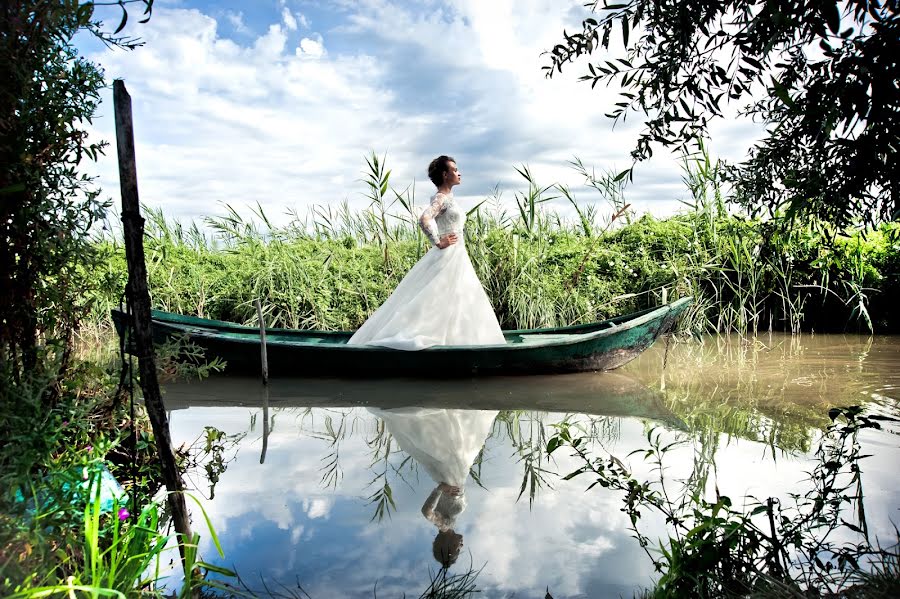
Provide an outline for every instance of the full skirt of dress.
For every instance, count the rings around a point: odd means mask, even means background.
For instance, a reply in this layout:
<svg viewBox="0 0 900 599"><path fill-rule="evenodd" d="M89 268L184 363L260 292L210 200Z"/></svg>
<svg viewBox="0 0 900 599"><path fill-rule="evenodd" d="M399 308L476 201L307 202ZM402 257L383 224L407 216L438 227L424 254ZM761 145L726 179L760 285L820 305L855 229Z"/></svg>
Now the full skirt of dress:
<svg viewBox="0 0 900 599"><path fill-rule="evenodd" d="M368 409L383 420L388 430L401 448L426 470L431 478L437 483L442 482L463 488L469 475L470 469L482 448L498 413L494 410L473 410L426 408Z"/></svg>
<svg viewBox="0 0 900 599"><path fill-rule="evenodd" d="M475 271L461 238L458 243L443 250L433 246L411 269L383 305L379 307L348 341L348 345L371 345L403 350L418 350L441 345L481 345L504 344L505 340L489 299Z"/></svg>

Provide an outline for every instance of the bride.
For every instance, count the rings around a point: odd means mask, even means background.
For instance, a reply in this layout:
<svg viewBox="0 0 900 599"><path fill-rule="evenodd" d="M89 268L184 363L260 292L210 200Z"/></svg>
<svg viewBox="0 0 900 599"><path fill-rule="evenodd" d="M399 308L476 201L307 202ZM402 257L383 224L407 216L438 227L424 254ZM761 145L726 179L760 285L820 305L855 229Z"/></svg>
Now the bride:
<svg viewBox="0 0 900 599"><path fill-rule="evenodd" d="M429 163L428 176L438 189L420 217L419 224L433 246L406 275L383 305L375 311L348 341L348 345L371 345L404 350L419 350L434 346L504 344L505 340L493 309L465 249L463 230L466 214L453 197L452 188L460 183L461 179L455 159L443 154Z"/></svg>
<svg viewBox="0 0 900 599"><path fill-rule="evenodd" d="M463 536L455 530L457 518L467 505L465 486L472 466L482 449L498 414L497 410L473 410L430 408L401 408L389 409L367 408L383 420L388 431L399 446L423 468L437 485L422 505L422 515L438 529L432 545L432 556L445 568L449 568L457 559L463 546Z"/></svg>

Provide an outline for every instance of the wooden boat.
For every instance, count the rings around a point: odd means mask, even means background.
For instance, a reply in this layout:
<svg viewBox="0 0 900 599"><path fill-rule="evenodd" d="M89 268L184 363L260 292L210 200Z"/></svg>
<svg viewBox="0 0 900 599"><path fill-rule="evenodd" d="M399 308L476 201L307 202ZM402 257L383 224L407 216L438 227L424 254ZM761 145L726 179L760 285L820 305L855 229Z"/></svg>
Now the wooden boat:
<svg viewBox="0 0 900 599"><path fill-rule="evenodd" d="M662 306L595 323L554 328L503 331L507 344L470 346L438 346L418 351L407 351L371 346L347 346L347 340L354 334L349 331L320 331L271 328L266 330L266 344L270 376L328 375L373 377L408 376L449 377L514 374L551 374L568 372L613 370L634 359L660 336L673 328L679 317L692 302L690 296ZM260 372L260 335L257 327L157 311L153 311L151 327L154 341L160 343L172 337L183 336L205 350L207 359L218 357L226 361L228 372ZM118 310L113 310L113 319L120 335L125 331L126 315Z"/></svg>

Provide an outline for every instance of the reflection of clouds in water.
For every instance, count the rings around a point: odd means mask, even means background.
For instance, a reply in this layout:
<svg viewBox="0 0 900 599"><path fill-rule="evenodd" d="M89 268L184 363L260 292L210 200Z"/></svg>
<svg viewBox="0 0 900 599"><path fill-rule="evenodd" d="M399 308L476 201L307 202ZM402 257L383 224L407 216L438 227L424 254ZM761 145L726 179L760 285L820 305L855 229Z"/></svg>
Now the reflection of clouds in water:
<svg viewBox="0 0 900 599"><path fill-rule="evenodd" d="M252 413L257 413L256 429L240 443L237 457L222 475L216 489L216 501L203 503L226 551L226 563L236 565L241 572L255 577L258 571L275 580L291 581L299 574L307 590L317 597L334 596L334 588L370 596L374 580L394 578L394 590L407 590L411 573L427 572L420 558L427 550L429 527L418 512L422 493L399 484L394 493L400 512L383 525L369 522L372 510L366 505L367 485L371 481L370 454L363 438L374 429L375 420L363 410L346 410L354 435L340 441L340 464L343 476L336 490L321 486L321 459L329 454L329 440L317 439L300 429L322 431L325 417L341 418L334 410L314 410L311 418L296 418L299 411L289 410L276 413L274 430L269 437L265 464L258 463L262 429L259 410L231 409L178 411L173 414L172 431L175 441L195 438L204 425L216 426L231 435L248 429ZM202 535L201 552L210 559L216 554L208 535ZM379 583L379 590L390 587L389 583ZM202 478L196 478L197 486L204 488Z"/></svg>
<svg viewBox="0 0 900 599"><path fill-rule="evenodd" d="M304 531L304 527L302 525L293 528L291 532L291 544L295 544L299 542Z"/></svg>
<svg viewBox="0 0 900 599"><path fill-rule="evenodd" d="M505 487L492 493L490 499L481 506L478 523L462 527L474 559L487 561L490 566L483 571L482 581L505 590L520 588L537 588L543 585L550 585L559 593L570 593L579 591L580 582L573 566L583 557L581 540L575 535L599 538L600 532L574 520L580 510L565 510L560 512L539 503L531 514L517 515L518 509L510 510L518 493L518 488ZM575 560L572 554L577 551L580 555ZM485 529L476 534L476 527Z"/></svg>
<svg viewBox="0 0 900 599"><path fill-rule="evenodd" d="M363 409L348 410L347 437L339 441L340 465L343 477L334 489L321 486L323 460L330 453L330 439L313 438L313 432L322 433L325 416L330 416L336 431L340 417L336 410L314 409L303 419L296 410L277 411L265 464L259 464L261 427L259 410L239 408L196 409L173 413L173 440L193 439L204 425L213 425L231 434L247 431L251 413L258 413L256 429L242 440L237 459L229 465L216 488L216 501L204 503L226 549L225 564L234 564L243 575L255 576L260 571L272 580L292 582L297 576L312 597L371 596L374 582L385 596L416 593L427 585L427 570L436 566L430 551L436 530L418 511L434 484L423 469L405 483L392 474L390 480L398 510L382 522L369 522L374 509L365 500L372 490L371 450L366 444L378 422ZM479 588L531 596L549 586L555 597L584 593L590 596L631 596L636 587L649 585L653 578L652 565L629 534L627 516L620 511L622 494L597 487L585 492L592 479L588 474L569 481L552 480L553 488L540 490L530 510L527 493L517 503L523 467L502 426L494 428L497 434L488 441L480 475L487 491L469 481L466 490L469 506L459 517L457 530L464 535L464 550L452 572L464 571L470 560L476 569L486 565L478 578ZM775 461L766 445L720 436L716 453L718 488L740 506L747 491L762 497L796 490L811 466L807 456L777 452ZM862 465L882 482L867 487L869 513L879 515L872 529L887 538L889 523L883 515L895 515L896 489L884 482L892 479L891 464L897 455L895 443ZM619 458L646 444L646 424L626 418L618 423L618 439L609 446ZM688 445L667 456L669 490L677 491L694 467L695 449ZM565 475L581 465L565 448L555 453L548 468ZM637 479L653 479L652 465L636 456L626 460ZM655 539L664 528L649 512L642 519L642 529ZM203 556L215 556L209 539L203 534ZM544 426L563 419L561 415L542 414Z"/></svg>
<svg viewBox="0 0 900 599"><path fill-rule="evenodd" d="M327 519L329 514L332 503L331 499L319 498L310 500L306 499L303 502L303 508L305 511L308 518L312 519L323 518L323 517Z"/></svg>
<svg viewBox="0 0 900 599"><path fill-rule="evenodd" d="M370 585L379 580L379 590L409 591L409 583L435 566L429 550L436 530L420 516L419 507L433 484L427 474L409 478L409 485L395 479L393 484L398 510L389 522L370 524L370 510L363 499L371 474L364 432L374 430L375 418L356 426L358 433L341 441L340 456L343 478L335 492L320 487L320 459L329 453L328 442L297 432L298 419L283 417L269 438L266 464L257 464L258 436L250 434L242 442L238 459L228 467L217 487L217 501L207 508L219 532L242 520L240 543L226 558L239 565L258 553L256 545L281 545L285 551L276 561L257 560L274 577L288 576L311 555L307 542L328 559L316 564L315 577L303 586L309 591L317 586L328 597L327 580L363 593L372 591ZM467 490L470 508L460 516L459 529L465 536L464 553L454 571L468 566L469 553L475 568L488 564L479 578L480 585L511 590L537 589L549 584L561 594L577 592L582 586L581 575L597 568L588 562L600 558L616 544L630 542L624 532L624 517L609 494L583 494L584 484L559 485L555 491L542 493L531 512L526 501L516 502L521 478L516 456L512 455L504 432L492 439L483 464L482 478L489 492L469 483ZM192 419L197 425L213 424L229 433L239 432L249 421L249 412L240 412L210 421L208 413ZM558 456L560 470L575 469L575 458ZM317 523L325 519L344 530L338 533ZM188 420L180 420L172 429L188 426ZM352 563L357 565L352 575L345 570ZM312 412L322 423L320 409ZM547 416L548 424L560 418ZM580 557L573 560L572 551L577 551ZM339 514L333 512L340 503Z"/></svg>
<svg viewBox="0 0 900 599"><path fill-rule="evenodd" d="M250 434L240 443L237 457L223 474L216 486L217 501L205 502L205 507L218 534L227 532L231 523L241 518L249 510L255 511L259 519L271 522L284 531L296 526L297 513L290 504L290 500L301 499L302 513L311 519L327 518L334 500L331 491L320 487L320 458L327 454L327 442L299 434L296 425L287 412L276 414L276 427L269 436L266 463L258 464L262 423L257 422L255 432ZM248 430L251 414L255 412L261 417L258 410L237 409L224 410L191 409L190 413L174 412L172 420L172 435L175 440L194 439L203 426L212 425L231 435ZM363 445L352 443L341 450L341 464L349 487L362 490L367 482L368 456ZM195 476L195 481L201 490L205 487L201 476Z"/></svg>
<svg viewBox="0 0 900 599"><path fill-rule="evenodd" d="M631 589L626 582L649 576L650 570L636 551L626 530L627 518L619 509L619 495L597 488L592 492L583 492L589 483L587 478L553 482L554 489L541 491L530 511L526 497L516 501L521 483L520 469L513 465L499 473L502 482L492 478L493 484L480 502L473 501L473 511L478 510L478 521L462 526L467 546L476 561L481 560L489 563L478 580L509 593L518 589L539 589L549 585L555 597L585 592L587 579L598 571L625 582L623 589ZM577 459L561 452L556 457L555 469L562 474L572 471L581 465ZM604 561L612 550L623 551L634 558L619 566L618 572L608 569ZM548 423L559 420L550 416Z"/></svg>

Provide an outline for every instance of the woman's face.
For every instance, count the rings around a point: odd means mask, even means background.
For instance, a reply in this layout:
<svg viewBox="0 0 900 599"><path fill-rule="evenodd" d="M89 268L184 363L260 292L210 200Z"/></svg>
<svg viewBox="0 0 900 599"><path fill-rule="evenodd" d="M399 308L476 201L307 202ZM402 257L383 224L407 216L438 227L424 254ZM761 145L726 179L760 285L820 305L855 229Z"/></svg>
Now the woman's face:
<svg viewBox="0 0 900 599"><path fill-rule="evenodd" d="M452 187L461 183L461 175L455 162L451 161L447 163L447 169L444 174L444 179L446 184Z"/></svg>

